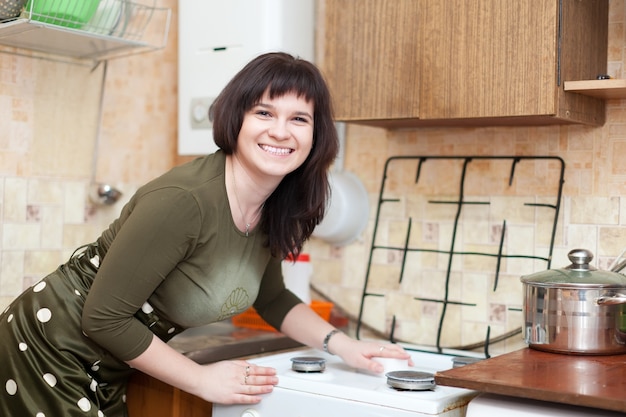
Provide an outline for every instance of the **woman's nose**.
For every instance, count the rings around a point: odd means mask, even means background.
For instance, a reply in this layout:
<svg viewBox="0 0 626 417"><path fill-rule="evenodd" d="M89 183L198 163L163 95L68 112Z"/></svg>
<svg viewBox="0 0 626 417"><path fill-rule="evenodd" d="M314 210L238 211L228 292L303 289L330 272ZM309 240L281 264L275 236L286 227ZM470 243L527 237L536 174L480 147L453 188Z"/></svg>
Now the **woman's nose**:
<svg viewBox="0 0 626 417"><path fill-rule="evenodd" d="M283 140L288 138L290 134L287 123L278 120L273 123L268 132L270 136L279 140Z"/></svg>

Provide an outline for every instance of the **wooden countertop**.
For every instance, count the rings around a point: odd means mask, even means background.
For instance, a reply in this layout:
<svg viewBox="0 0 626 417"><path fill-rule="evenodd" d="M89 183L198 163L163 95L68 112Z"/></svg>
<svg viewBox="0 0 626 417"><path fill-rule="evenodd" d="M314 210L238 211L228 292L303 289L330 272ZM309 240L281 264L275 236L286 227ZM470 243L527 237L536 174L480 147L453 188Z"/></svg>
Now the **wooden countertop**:
<svg viewBox="0 0 626 417"><path fill-rule="evenodd" d="M171 339L168 343L171 347L198 363L203 364L278 351L302 347L300 343L294 341L281 333L237 327L228 322L220 322L200 327L189 329Z"/></svg>
<svg viewBox="0 0 626 417"><path fill-rule="evenodd" d="M521 350L488 359L472 364L436 373L435 378L437 384L471 389L483 392L547 401L626 412L626 355L586 356L551 353L526 348Z"/></svg>

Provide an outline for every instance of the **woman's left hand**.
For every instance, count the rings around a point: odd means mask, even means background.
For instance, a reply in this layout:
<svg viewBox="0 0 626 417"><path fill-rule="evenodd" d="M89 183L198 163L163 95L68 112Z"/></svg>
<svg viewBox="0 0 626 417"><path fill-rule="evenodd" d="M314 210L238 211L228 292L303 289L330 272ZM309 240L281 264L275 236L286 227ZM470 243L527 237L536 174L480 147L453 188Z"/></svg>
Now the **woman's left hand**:
<svg viewBox="0 0 626 417"><path fill-rule="evenodd" d="M353 339L344 334L335 336L330 351L339 356L348 365L356 368L368 370L375 373L382 373L385 367L380 363L371 359L376 357L406 360L409 366L413 366L413 362L409 354L399 345L387 342L363 341Z"/></svg>

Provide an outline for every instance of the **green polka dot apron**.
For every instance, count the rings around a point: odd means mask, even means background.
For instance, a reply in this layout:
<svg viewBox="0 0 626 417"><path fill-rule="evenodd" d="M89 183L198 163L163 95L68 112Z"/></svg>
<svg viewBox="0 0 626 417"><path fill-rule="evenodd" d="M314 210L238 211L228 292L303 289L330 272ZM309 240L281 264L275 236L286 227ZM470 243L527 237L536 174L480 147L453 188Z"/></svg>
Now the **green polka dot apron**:
<svg viewBox="0 0 626 417"><path fill-rule="evenodd" d="M84 335L81 330L81 315L85 299L96 273L99 259L96 244L85 247L65 264L20 295L0 316L0 417L79 417L90 416L127 417L125 398L127 380L133 370ZM154 323L154 317L140 311L136 316L145 323L151 322L153 332L163 339L168 339L181 330L172 331L172 324L162 322Z"/></svg>

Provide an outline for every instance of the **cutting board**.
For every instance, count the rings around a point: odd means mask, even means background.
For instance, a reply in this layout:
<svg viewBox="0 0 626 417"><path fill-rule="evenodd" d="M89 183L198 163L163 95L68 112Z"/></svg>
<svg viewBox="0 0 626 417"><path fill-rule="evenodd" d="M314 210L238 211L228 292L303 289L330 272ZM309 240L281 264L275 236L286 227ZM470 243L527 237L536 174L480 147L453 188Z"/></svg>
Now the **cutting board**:
<svg viewBox="0 0 626 417"><path fill-rule="evenodd" d="M470 389L489 393L611 410L615 411L626 412L626 355L586 356L550 353L527 348L481 361L465 366L435 373L436 384Z"/></svg>

